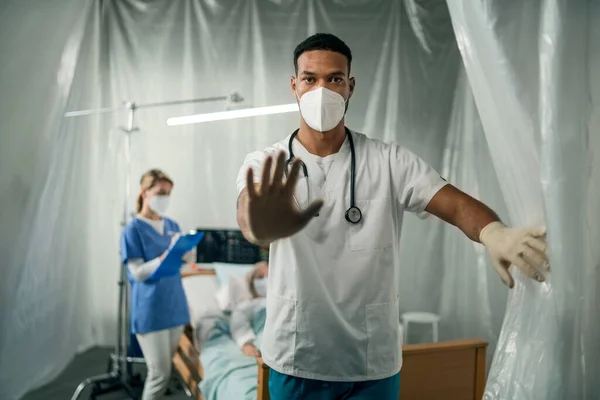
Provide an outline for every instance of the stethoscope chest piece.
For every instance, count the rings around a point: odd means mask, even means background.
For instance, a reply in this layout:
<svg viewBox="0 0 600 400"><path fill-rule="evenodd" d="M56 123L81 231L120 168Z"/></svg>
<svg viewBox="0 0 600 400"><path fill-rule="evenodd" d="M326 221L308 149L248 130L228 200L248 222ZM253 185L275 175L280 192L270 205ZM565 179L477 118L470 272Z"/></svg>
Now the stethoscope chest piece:
<svg viewBox="0 0 600 400"><path fill-rule="evenodd" d="M345 219L349 222L355 224L359 223L362 219L362 213L359 208L355 206L355 181L356 167L355 150L352 135L349 129L345 128L350 148L351 156L350 187L350 206L345 214ZM292 162L294 155L292 148L293 141L299 131L298 128L290 137L288 144L289 157L286 163L288 166ZM304 162L301 162L301 167L303 171L304 175L308 183L308 171ZM286 168L286 177L287 175L287 167ZM319 216L318 212L315 216Z"/></svg>
<svg viewBox="0 0 600 400"><path fill-rule="evenodd" d="M362 214L359 208L355 206L352 206L346 211L345 216L346 220L351 223L356 224L360 222L362 218Z"/></svg>

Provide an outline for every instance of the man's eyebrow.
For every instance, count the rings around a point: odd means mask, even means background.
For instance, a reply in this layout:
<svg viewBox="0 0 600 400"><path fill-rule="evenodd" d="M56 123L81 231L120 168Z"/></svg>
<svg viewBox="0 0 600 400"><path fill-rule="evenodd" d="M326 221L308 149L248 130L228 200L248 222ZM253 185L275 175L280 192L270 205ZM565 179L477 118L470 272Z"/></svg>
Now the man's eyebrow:
<svg viewBox="0 0 600 400"><path fill-rule="evenodd" d="M334 71L328 74L330 76L337 76L341 75L344 76L346 75L344 71L340 70L336 70L338 71ZM302 70L301 75L314 76L316 75L316 73L311 71L303 71Z"/></svg>

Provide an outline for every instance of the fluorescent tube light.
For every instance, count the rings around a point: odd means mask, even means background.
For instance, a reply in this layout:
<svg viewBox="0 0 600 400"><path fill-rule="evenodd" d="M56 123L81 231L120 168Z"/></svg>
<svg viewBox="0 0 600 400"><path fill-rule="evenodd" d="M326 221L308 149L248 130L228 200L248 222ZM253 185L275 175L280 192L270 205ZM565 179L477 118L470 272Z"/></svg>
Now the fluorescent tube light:
<svg viewBox="0 0 600 400"><path fill-rule="evenodd" d="M201 114L188 116L174 117L167 119L167 125L172 126L206 122L250 117L284 113L300 111L299 110L297 102L292 104L288 104L253 108Z"/></svg>

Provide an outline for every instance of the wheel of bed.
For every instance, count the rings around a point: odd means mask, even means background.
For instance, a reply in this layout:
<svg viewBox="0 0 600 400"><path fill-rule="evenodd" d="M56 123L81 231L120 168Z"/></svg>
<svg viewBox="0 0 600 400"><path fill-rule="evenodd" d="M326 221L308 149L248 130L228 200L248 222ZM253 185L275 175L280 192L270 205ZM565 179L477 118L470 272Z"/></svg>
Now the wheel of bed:
<svg viewBox="0 0 600 400"><path fill-rule="evenodd" d="M447 400L480 400L483 396L486 374L486 356L487 342L479 339L468 339L452 341L403 346L403 363L401 373L401 387L400 400L418 399L423 400L443 398ZM180 340L178 350L173 360L174 366L184 384L195 399L206 400L200 392L199 386L205 376L200 360L200 354L194 343L194 329L188 325ZM259 357L256 361L256 400L269 400L268 386L269 368ZM192 274L188 272L183 276L210 275L215 273L205 270Z"/></svg>

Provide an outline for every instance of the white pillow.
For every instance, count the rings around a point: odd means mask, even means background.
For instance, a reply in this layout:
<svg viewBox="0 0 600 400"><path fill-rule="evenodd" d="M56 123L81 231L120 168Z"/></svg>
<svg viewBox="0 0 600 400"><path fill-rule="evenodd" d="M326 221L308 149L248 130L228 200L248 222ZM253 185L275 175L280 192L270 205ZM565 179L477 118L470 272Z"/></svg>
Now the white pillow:
<svg viewBox="0 0 600 400"><path fill-rule="evenodd" d="M198 348L200 348L205 338L211 332L217 318L223 314L215 296L218 287L218 283L215 276L208 276L200 275L187 277L182 280L183 285L187 300L190 313L190 324L193 326L195 343Z"/></svg>
<svg viewBox="0 0 600 400"><path fill-rule="evenodd" d="M229 282L229 277L234 276L241 278L244 278L248 272L252 270L256 266L253 264L242 264L220 263L213 263L212 266L216 273L217 279L219 282L219 286L226 286Z"/></svg>
<svg viewBox="0 0 600 400"><path fill-rule="evenodd" d="M224 312L230 312L234 310L240 302L252 299L252 296L248 288L244 279L234 274L228 274L227 284L221 285L219 289L216 291L215 296L216 301L220 309Z"/></svg>
<svg viewBox="0 0 600 400"><path fill-rule="evenodd" d="M237 276L229 276L229 294L231 310L233 311L239 303L243 301L252 299L252 295L249 289L245 279Z"/></svg>
<svg viewBox="0 0 600 400"><path fill-rule="evenodd" d="M191 317L193 321L197 321L206 315L213 315L220 312L220 307L214 295L217 291L218 285L217 279L213 276L192 276L182 279L184 290L187 298L188 306L191 312Z"/></svg>
<svg viewBox="0 0 600 400"><path fill-rule="evenodd" d="M215 294L215 298L219 308L221 311L225 311L229 310L229 285L227 284L225 285L221 285Z"/></svg>

